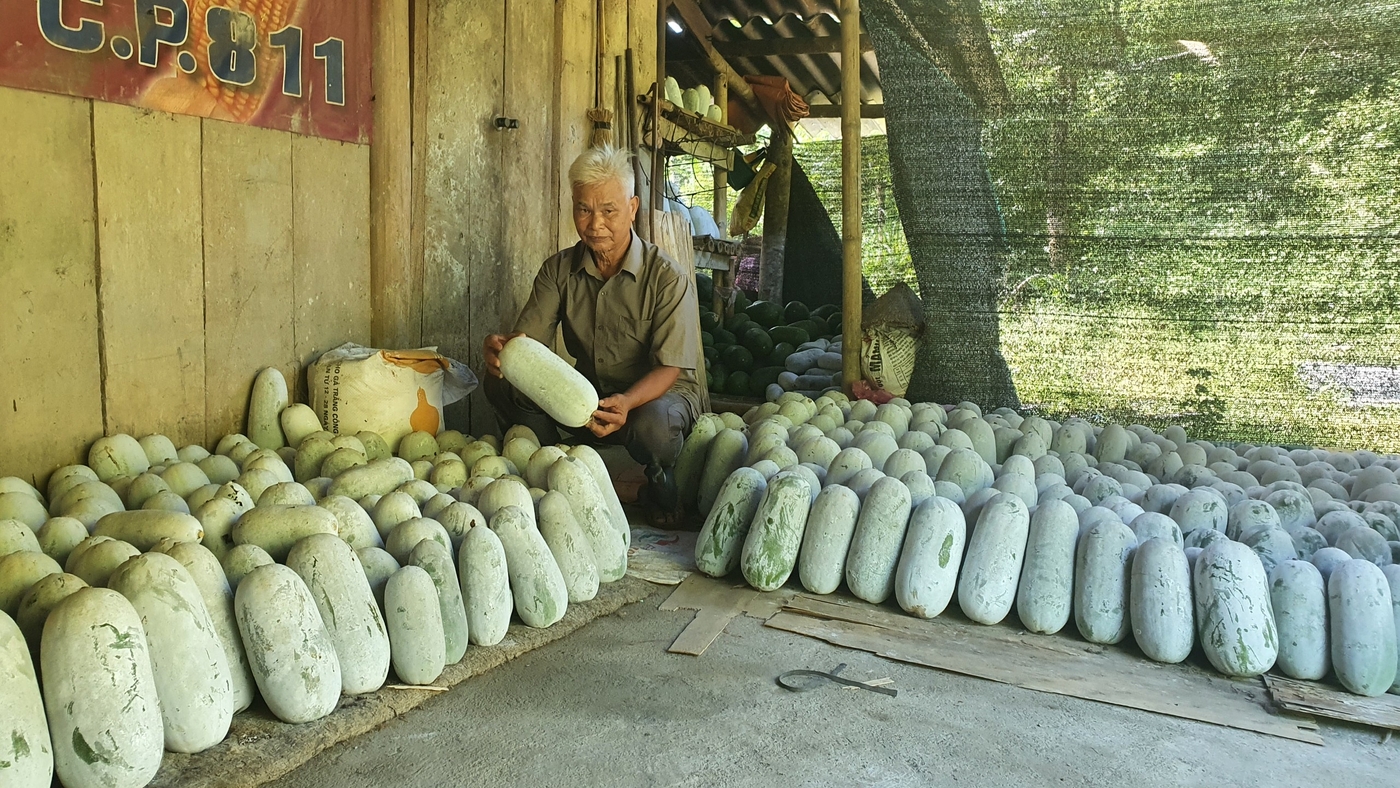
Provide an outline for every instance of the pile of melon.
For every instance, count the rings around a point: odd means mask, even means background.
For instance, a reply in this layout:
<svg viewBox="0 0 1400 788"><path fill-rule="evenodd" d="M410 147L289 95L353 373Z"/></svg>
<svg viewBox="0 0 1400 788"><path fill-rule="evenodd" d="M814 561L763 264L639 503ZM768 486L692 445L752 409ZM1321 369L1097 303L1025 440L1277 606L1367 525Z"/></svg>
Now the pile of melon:
<svg viewBox="0 0 1400 788"><path fill-rule="evenodd" d="M841 385L839 365L833 368L818 367L815 361L796 370L790 365L790 356L817 346L824 351L830 347L834 337L838 355L842 316L837 305L824 305L811 309L797 300L784 305L761 300L751 302L741 289L735 292L734 314L726 318L711 311L713 285L708 275L699 272L696 277L699 294L701 335L709 388L712 393L731 396L763 398L769 395L774 385L786 390L799 389L797 375L812 369L822 380L813 378L802 381L809 393L819 395L826 389Z"/></svg>
<svg viewBox="0 0 1400 788"><path fill-rule="evenodd" d="M739 417L731 413L702 415L681 455L676 472L683 500L706 516L694 556L700 572L719 578L739 571L750 585L765 592L783 586L793 574L810 593L830 594L843 584L857 598L879 605L892 598L909 615L937 617L953 602L974 622L996 625L1014 612L1028 631L1052 635L1073 623L1083 639L1105 645L1133 639L1144 655L1159 662L1181 662L1199 648L1214 668L1227 676L1253 677L1274 669L1294 678L1319 681L1330 675L1353 694L1399 693L1397 631L1400 621L1400 458L1363 451L1348 453L1190 441L1181 426L1158 434L1143 425L1094 425L1079 419L1056 422L1003 409L985 415L971 402L953 408L896 400L880 406L833 392L813 400L790 392Z"/></svg>
<svg viewBox="0 0 1400 788"><path fill-rule="evenodd" d="M248 434L223 437L211 453L200 445L177 448L164 436L109 435L92 445L88 462L52 472L44 494L16 477L0 478L0 730L0 785L10 788L49 787L54 772L65 786L143 786L157 774L163 751L200 752L225 739L233 716L260 697L272 713L288 723L310 722L334 711L341 696L373 692L395 674L401 683L428 684L475 647L501 642L514 613L528 627L548 627L626 571L630 530L600 456L588 447L542 446L527 428L476 440L456 432L409 434L392 449L378 434L332 435L305 405L289 404L281 373L264 370L250 400Z"/></svg>

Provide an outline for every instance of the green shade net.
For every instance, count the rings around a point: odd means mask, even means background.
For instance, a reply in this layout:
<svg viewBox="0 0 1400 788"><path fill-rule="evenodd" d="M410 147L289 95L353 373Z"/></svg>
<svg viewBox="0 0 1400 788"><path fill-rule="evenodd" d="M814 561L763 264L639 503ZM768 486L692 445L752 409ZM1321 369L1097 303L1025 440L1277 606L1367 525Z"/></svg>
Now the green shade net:
<svg viewBox="0 0 1400 788"><path fill-rule="evenodd" d="M887 142L891 172L866 170L866 237L875 239L865 271L878 293L891 277L912 283L959 277L968 294L989 275L999 315L999 345L1023 404L1054 416L1077 414L1157 426L1180 423L1196 438L1400 451L1400 40L1400 2L1162 0L1150 3L1005 0L980 6L1013 105L999 116L981 119L980 146L1005 231L1004 252L997 260L996 231L937 231L938 223L986 209L986 198L967 189L967 149L946 130L967 125L967 105L926 99L932 88L895 75L895 65L914 67L918 47L890 47L900 30L873 1L865 11L884 76L890 137L865 140L872 159ZM838 144L802 145L798 152L833 217L839 217L839 169L834 182L810 158L840 159ZM934 159L917 164L928 189L901 189L899 151L916 145ZM929 305L932 332L964 332L957 305ZM898 215L874 216L868 205L883 183L901 196ZM884 256L895 225L906 231L911 254ZM895 115L911 102L925 111L916 124Z"/></svg>

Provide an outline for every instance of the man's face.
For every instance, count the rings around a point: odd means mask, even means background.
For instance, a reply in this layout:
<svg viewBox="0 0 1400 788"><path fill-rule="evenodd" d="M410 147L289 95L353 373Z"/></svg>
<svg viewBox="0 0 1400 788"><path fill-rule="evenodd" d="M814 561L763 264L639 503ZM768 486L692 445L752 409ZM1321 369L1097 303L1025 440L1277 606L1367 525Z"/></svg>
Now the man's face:
<svg viewBox="0 0 1400 788"><path fill-rule="evenodd" d="M630 232L640 202L636 195L629 198L621 182L614 178L600 183L579 185L573 188L574 208L573 212L576 229L584 244L597 255L614 262L626 248L630 240Z"/></svg>

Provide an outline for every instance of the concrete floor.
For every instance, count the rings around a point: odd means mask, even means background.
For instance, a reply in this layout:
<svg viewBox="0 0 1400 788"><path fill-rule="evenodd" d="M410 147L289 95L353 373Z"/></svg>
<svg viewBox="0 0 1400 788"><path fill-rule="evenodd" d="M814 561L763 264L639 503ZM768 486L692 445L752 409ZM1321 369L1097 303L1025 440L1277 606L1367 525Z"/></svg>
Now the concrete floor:
<svg viewBox="0 0 1400 788"><path fill-rule="evenodd" d="M455 785L525 786L819 786L1020 785L1185 786L1400 786L1400 736L1387 742L1376 730L1324 724L1325 748L1004 685L889 661L765 627L757 620L740 616L701 658L666 654L666 648L694 614L656 610L671 589L659 589L652 597L470 681L381 728L328 750L272 785L282 788L433 787ZM896 699L860 690L832 688L793 694L774 685L775 675L797 667L827 670L847 662L845 675L864 680L890 676L901 693Z"/></svg>

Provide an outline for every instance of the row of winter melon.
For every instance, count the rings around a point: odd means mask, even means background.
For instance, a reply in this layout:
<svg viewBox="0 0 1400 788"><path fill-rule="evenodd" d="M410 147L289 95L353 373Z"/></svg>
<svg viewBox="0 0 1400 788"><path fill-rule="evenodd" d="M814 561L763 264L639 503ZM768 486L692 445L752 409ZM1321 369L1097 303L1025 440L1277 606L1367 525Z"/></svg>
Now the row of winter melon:
<svg viewBox="0 0 1400 788"><path fill-rule="evenodd" d="M1265 569L1294 556L1270 502L1248 498L1238 486L1225 483L1196 492L1146 476L1146 490L1101 473L1097 455L1065 454L1074 488L1068 487L1059 453L1011 459L995 470L973 451L936 445L914 458L881 439L865 445L878 447L873 457L855 446L840 450L825 469L820 463L837 445L820 452L787 416L777 418L777 431L764 426L773 416L757 419L748 431L759 438L786 430L807 462L778 468L773 449L729 476L697 545L697 566L719 576L740 565L755 588L777 587L787 575L764 571L759 556L791 572L793 559L805 588L829 594L844 578L855 595L880 602L893 590L904 608L921 615L938 614L949 601L955 582L966 614L990 624L1008 614L1014 599L1024 623L1034 631L1054 632L1065 624L1074 599L1078 629L1091 641L1116 642L1127 636L1130 608L1160 611L1154 622L1143 612L1133 617L1133 630L1148 656L1170 662L1186 658L1193 641L1190 566L1212 541L1230 542L1224 531L1251 544L1219 547L1198 575L1196 601L1216 613L1215 597L1238 595L1238 589L1220 589L1216 578L1222 561L1231 577L1252 567L1254 610L1273 614L1264 584ZM765 480L782 481L791 474L827 482L806 513L789 502L780 543L770 537L775 502L765 495ZM1391 610L1390 591L1376 566L1362 562L1342 575L1369 579L1341 582L1333 607L1353 611L1357 597L1377 601L1378 609ZM1371 628L1337 617L1333 624L1347 631L1333 642L1348 654L1368 642L1376 655L1391 651L1383 621ZM1383 665L1368 671L1365 660L1339 659L1338 677L1353 691L1371 692L1391 686ZM977 534L1000 534L989 554L1006 564L991 573L958 566L964 522L974 523L967 561L979 568L987 551L977 549ZM1279 480L1254 492L1284 505L1294 526L1304 519L1297 482ZM1258 672L1262 659L1239 659L1240 649L1206 648L1221 671L1237 675ZM1362 475L1358 491L1383 485L1388 467L1366 457L1372 484ZM914 410L897 416L891 407L882 416L906 437ZM1392 527L1382 501L1366 504L1377 527ZM1112 457L1116 429L1110 430L1101 456ZM1315 610L1323 582L1319 573L1311 598ZM1154 510L1148 512L1119 493L1125 491ZM1255 635L1267 640L1269 628L1256 621ZM1274 451L1249 449L1249 462ZM1223 642L1243 644L1243 628ZM1278 616L1288 630L1301 617ZM1311 642L1315 653L1319 630L1314 619ZM1129 470L1105 459L1104 470ZM1241 496L1226 515L1229 493ZM982 529L980 518L992 516L992 528ZM1183 552L1183 529L1194 544ZM1291 566L1283 574L1304 572Z"/></svg>
<svg viewBox="0 0 1400 788"><path fill-rule="evenodd" d="M560 618L568 601L582 601L597 592L598 573L588 539L579 528L569 496L587 498L587 515L608 530L612 560L604 580L616 579L625 569L625 534L618 533L610 501L597 488L595 468L607 474L595 452L580 449L565 460L562 450L551 446L541 456L555 461L544 467L556 490L536 497L516 479L488 477L492 482L447 490L496 509L489 528L478 528L486 518L470 504L443 493L444 484L433 485L414 477L419 470L401 457L356 464L333 479L308 480L310 487L294 481L282 455L259 454L243 436L231 436L220 444L223 460L237 454L244 462L234 464L239 476L210 492L201 484L189 492L197 516L163 509L113 512L97 519L95 527L106 531L111 521L132 520L120 534L142 545L198 557L186 572L209 582L199 584L204 590L222 588L224 603L233 606L228 579L235 583L241 624L244 598L282 601L293 608L296 595L287 585L294 580L309 590L300 601L314 600L314 607L302 606L302 616L283 615L273 624L299 620L306 630L302 637L266 636L267 627L252 627L224 641L238 647L247 642L246 655L261 654L260 648L281 643L309 643L308 649L275 659L251 660L260 687L265 681L257 666L286 667L308 659L329 665L313 622L327 631L332 645L338 645L337 632L381 634L381 649L363 642L335 651L353 654L357 667L334 658L342 676L315 683L323 692L291 694L263 688L270 707L286 720L301 721L330 712L340 691L363 692L378 688L388 671L391 641L394 667L404 681L434 681L449 655L455 661L465 649L468 622L452 627L452 607L460 619L472 599L491 601L471 635L473 640L495 642L502 638L512 610L512 589L523 621L545 627ZM137 563L162 560L143 554L133 544L104 535L90 536L73 545L47 545L88 579L61 573L53 557L42 554L38 537L22 522L7 523L15 553L4 557L7 567L48 562L33 583L15 582L24 611L50 613L87 586L107 584ZM146 486L108 473L108 481L117 481L127 499L110 487L102 498L112 510L131 502L131 489ZM442 455L433 437L419 434L401 442L400 454ZM441 517L462 534L454 551L444 547L444 525L419 516L419 502L425 511ZM62 496L66 477L106 485L75 469L55 475L50 490L56 500ZM151 758L133 757L124 780L144 785ZM326 605L338 594L326 594L321 578L336 567L341 600L332 615ZM516 467L504 457L488 463L483 456L478 471L505 476ZM42 505L43 496L18 480L5 480L4 487ZM360 603L347 604L344 599L348 578L359 578ZM60 777L79 785L85 779L60 757ZM171 748L196 749L218 740L206 738L195 743L166 741ZM451 653L444 642L435 649L422 644L446 640L449 631L461 637ZM145 733L144 752L150 756L150 725L135 724L131 730ZM385 610L377 624L349 611L376 611ZM276 569L272 554L298 570L289 575ZM236 705L242 709L252 700L250 680ZM506 442L516 450L533 436L519 435ZM142 441L105 439L105 445L142 445ZM316 671L302 664L302 690ZM368 491L360 502L331 492L351 493ZM462 556L460 574L453 569L452 553ZM200 673L206 677L223 675L210 665ZM229 648L224 659L236 662L233 652L246 653L240 648ZM153 675L161 676L160 661L152 658ZM258 501L241 485L239 480L252 484ZM593 577L592 586L575 581L586 574ZM87 534L82 522L69 519L79 532ZM0 575L13 579L24 573L0 571ZM270 585L274 590L259 594L251 589ZM142 749L140 737L128 741L131 747ZM218 714L206 729L219 730ZM462 460L445 458L430 468ZM243 477L260 471L273 478ZM126 468L141 466L128 455ZM155 480L169 469L156 466ZM61 677L70 671L57 669L50 674ZM360 541L365 543L358 552L351 547ZM109 597L102 603L109 607L116 603ZM159 444L154 435L145 445ZM222 567L214 551L224 558Z"/></svg>

